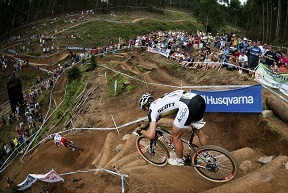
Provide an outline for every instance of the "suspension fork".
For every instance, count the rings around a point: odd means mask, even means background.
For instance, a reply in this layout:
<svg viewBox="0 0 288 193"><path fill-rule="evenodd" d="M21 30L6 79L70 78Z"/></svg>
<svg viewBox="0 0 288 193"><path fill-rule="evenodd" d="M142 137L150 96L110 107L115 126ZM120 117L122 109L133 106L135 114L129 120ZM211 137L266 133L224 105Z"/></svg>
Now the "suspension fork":
<svg viewBox="0 0 288 193"><path fill-rule="evenodd" d="M154 138L150 140L150 150L153 150L154 152L153 146L157 145L156 144L156 139L158 139L158 134L157 131Z"/></svg>

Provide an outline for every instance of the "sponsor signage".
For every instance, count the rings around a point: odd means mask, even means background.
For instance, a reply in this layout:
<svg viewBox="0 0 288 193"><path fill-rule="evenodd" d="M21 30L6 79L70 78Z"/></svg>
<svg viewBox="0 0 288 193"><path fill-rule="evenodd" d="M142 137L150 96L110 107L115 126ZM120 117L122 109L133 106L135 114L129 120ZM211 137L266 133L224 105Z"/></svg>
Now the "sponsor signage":
<svg viewBox="0 0 288 193"><path fill-rule="evenodd" d="M202 91L190 90L191 93L195 93L200 95L205 99L206 103L206 112L230 112L255 113L259 113L263 111L262 106L262 87L261 85L257 85L255 86L251 86L249 87L230 90L212 91Z"/></svg>
<svg viewBox="0 0 288 193"><path fill-rule="evenodd" d="M15 50L11 49L7 49L7 51L11 53L16 55L17 53Z"/></svg>
<svg viewBox="0 0 288 193"><path fill-rule="evenodd" d="M90 51L93 49L91 48L82 47L76 46L67 46L67 50L77 50L86 51Z"/></svg>

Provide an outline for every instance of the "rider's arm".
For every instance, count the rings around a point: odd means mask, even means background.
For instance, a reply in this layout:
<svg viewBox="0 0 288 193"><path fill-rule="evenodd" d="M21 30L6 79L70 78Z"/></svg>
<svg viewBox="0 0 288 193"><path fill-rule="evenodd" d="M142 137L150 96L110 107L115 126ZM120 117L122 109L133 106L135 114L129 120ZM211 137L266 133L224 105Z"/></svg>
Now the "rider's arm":
<svg viewBox="0 0 288 193"><path fill-rule="evenodd" d="M150 122L146 122L148 123L142 128L145 130L147 130L149 128Z"/></svg>
<svg viewBox="0 0 288 193"><path fill-rule="evenodd" d="M143 134L150 139L153 139L155 137L156 131L157 122L155 121L151 121L153 122L150 122L149 128L146 132L146 130L142 130L142 134Z"/></svg>

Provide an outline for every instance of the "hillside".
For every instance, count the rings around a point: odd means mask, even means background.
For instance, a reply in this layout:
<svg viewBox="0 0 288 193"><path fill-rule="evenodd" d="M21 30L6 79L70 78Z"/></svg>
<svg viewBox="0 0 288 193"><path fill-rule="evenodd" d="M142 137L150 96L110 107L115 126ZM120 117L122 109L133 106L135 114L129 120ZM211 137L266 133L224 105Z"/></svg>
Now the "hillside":
<svg viewBox="0 0 288 193"><path fill-rule="evenodd" d="M280 132L276 132L277 128L286 131L287 125L276 117L263 118L258 114L224 113L205 113L206 126L204 130L209 137L209 143L223 147L232 152L238 160L241 167L236 178L225 184L214 183L207 180L198 175L192 167L177 167L169 165L162 167L157 167L147 163L141 158L135 146L136 136L130 134L143 122L130 125L114 131L102 131L82 130L69 132L66 137L82 147L84 151L72 151L63 147L57 148L53 142L42 143L33 153L26 156L23 162L15 160L1 176L1 188L5 190L5 180L8 176L17 183L22 182L28 174L41 174L46 173L52 168L60 174L82 170L96 169L98 167L120 172L129 176L125 182L125 192L196 192L234 192L285 192L288 186L285 180L288 176L283 164L288 162L287 137ZM228 71L224 68L219 71L212 69L205 71L201 69L189 69L180 67L177 63L160 55L150 53L145 51L133 50L124 53L112 54L97 58L98 66L96 70L85 72L89 64L82 67L82 75L87 83L86 89L83 96L89 96L76 112L72 114L74 128L110 128L124 124L146 116L146 112L140 111L137 105L139 98L143 93L148 92L157 98L170 91L175 90L172 86L198 85L196 86L215 85L253 85L258 84L245 74L240 75L234 71ZM81 193L104 192L121 192L121 181L119 176L116 176L103 172L77 173L63 176L64 183L49 183L37 182L25 192L30 193L39 193L44 188L48 188L50 192L77 192ZM64 75L53 91L53 98L58 105L62 99L67 80ZM122 80L127 83L118 96L111 96L115 79ZM42 59L43 63L56 63L63 60L63 55L52 58ZM258 159L264 156L273 156L273 161L268 164L259 163ZM263 103L268 96L275 97L263 88ZM165 119L161 124L166 127L169 120ZM116 71L129 75L130 77L119 75ZM63 126L63 122L56 127L60 130ZM36 58L33 62L38 63ZM144 84L146 82L155 84ZM53 123L49 123L50 128ZM143 19L139 19L136 23Z"/></svg>

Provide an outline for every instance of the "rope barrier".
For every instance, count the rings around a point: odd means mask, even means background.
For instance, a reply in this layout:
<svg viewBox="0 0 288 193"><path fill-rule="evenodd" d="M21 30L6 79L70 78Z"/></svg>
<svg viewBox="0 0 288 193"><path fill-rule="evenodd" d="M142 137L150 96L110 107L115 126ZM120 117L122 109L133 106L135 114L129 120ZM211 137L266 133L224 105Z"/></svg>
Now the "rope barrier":
<svg viewBox="0 0 288 193"><path fill-rule="evenodd" d="M97 169L83 170L78 170L73 172L69 172L61 174L58 175L63 176L79 173L86 173L100 171L104 171L113 175L116 175L121 177L121 192L124 193L125 186L124 188L125 182L124 184L125 178L130 177L126 174L122 174L117 171L117 172L112 171L104 168L101 168L96 165L93 166L99 167Z"/></svg>

